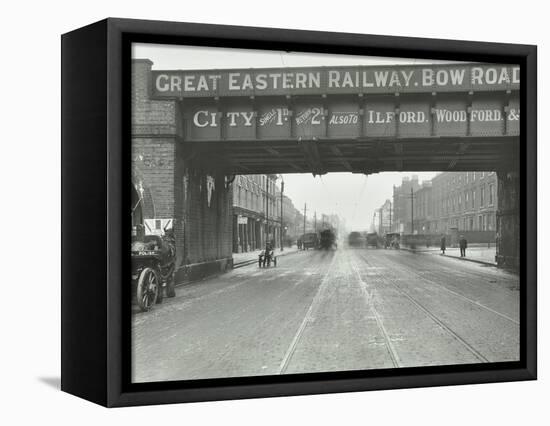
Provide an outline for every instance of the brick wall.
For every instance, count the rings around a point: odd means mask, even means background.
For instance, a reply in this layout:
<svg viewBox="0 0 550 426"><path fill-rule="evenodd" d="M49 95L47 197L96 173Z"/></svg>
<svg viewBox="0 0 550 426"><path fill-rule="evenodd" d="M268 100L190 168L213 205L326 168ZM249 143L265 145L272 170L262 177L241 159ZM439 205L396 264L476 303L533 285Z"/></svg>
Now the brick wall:
<svg viewBox="0 0 550 426"><path fill-rule="evenodd" d="M174 228L176 237L178 271L175 278L179 281L186 281L223 270L231 264L232 252L232 189L225 186L225 176L214 169L209 168L208 159L191 158L185 145L180 117L179 105L174 101L159 101L150 99L150 74L152 63L147 60L133 61L132 76L132 175L134 185L142 187L144 196L143 211L143 218L175 218Z"/></svg>

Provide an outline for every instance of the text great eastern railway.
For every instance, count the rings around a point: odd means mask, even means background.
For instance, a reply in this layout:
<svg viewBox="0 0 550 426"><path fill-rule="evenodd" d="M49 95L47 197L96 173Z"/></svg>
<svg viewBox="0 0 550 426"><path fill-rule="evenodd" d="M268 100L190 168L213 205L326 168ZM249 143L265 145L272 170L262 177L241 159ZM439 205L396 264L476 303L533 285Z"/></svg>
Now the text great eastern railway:
<svg viewBox="0 0 550 426"><path fill-rule="evenodd" d="M451 91L486 91L519 89L520 71L519 66L493 65L453 65L436 66L366 67L308 68L267 69L190 71L153 71L153 97L170 98L217 96L294 95L369 93Z"/></svg>

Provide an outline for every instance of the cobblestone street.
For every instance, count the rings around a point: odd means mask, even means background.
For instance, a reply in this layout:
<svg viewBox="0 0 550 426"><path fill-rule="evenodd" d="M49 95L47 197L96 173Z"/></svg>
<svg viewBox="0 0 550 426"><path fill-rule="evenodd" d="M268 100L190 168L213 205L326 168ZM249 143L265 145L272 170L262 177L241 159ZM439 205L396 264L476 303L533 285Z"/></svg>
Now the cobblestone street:
<svg viewBox="0 0 550 426"><path fill-rule="evenodd" d="M507 361L519 359L519 296L517 276L493 267L440 256L428 256L400 250L368 249L342 249L335 251L303 251L282 257L276 268L259 269L256 263L217 277L180 287L175 298L166 300L146 313L134 311L132 332L133 346L133 379L138 382L367 369Z"/></svg>

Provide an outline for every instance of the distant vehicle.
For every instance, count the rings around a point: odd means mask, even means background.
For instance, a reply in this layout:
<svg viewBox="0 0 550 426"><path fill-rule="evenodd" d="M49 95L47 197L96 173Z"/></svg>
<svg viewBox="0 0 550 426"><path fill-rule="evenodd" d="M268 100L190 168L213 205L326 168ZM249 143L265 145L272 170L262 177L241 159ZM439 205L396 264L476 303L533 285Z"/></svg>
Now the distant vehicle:
<svg viewBox="0 0 550 426"><path fill-rule="evenodd" d="M354 231L349 234L348 239L348 244L350 247L361 248L365 246L365 238L363 234L359 232Z"/></svg>
<svg viewBox="0 0 550 426"><path fill-rule="evenodd" d="M337 247L336 237L335 232L331 229L326 229L320 232L319 248L325 250L336 249Z"/></svg>
<svg viewBox="0 0 550 426"><path fill-rule="evenodd" d="M378 248L379 246L380 240L378 235L375 231L374 233L367 233L366 238L367 247L373 247Z"/></svg>
<svg viewBox="0 0 550 426"><path fill-rule="evenodd" d="M400 234L398 233L387 233L385 236L384 245L385 243L385 248L389 248L398 249L400 248Z"/></svg>
<svg viewBox="0 0 550 426"><path fill-rule="evenodd" d="M301 240L302 244L302 248L303 250L307 250L311 248L314 249L318 247L319 243L319 237L317 233L307 233L302 235Z"/></svg>

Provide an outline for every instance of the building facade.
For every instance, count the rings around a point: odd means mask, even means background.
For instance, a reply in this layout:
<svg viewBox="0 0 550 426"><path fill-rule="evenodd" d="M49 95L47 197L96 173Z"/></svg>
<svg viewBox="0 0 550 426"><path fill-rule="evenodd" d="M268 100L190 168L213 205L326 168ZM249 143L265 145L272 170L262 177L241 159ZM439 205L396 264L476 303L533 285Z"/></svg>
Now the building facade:
<svg viewBox="0 0 550 426"><path fill-rule="evenodd" d="M412 210L415 202L411 202L411 195L420 188L419 180L417 175L413 175L412 178L406 177L402 178L402 185L393 187L393 215L392 232L408 233L413 233L413 226L412 221L414 215Z"/></svg>
<svg viewBox="0 0 550 426"><path fill-rule="evenodd" d="M414 233L421 234L431 234L436 232L433 225L434 219L434 213L433 192L432 181L425 181L414 194L413 201L413 216L412 221L414 225Z"/></svg>
<svg viewBox="0 0 550 426"><path fill-rule="evenodd" d="M429 181L419 183L417 176L403 178L402 185L393 188L393 223L390 229L394 232L400 232L404 234L445 234L468 233L483 240L494 240L497 224L496 216L498 203L497 194L497 174L493 172L442 172ZM388 209L386 203L379 209ZM378 226L383 231L387 230L384 226Z"/></svg>
<svg viewBox="0 0 550 426"><path fill-rule="evenodd" d="M433 206L435 213L432 222L433 231L439 233L447 233L453 230L464 231L473 231L496 232L496 213L498 204L497 195L497 176L495 172L467 172L451 173L440 173L432 179L433 195Z"/></svg>
<svg viewBox="0 0 550 426"><path fill-rule="evenodd" d="M233 189L233 252L238 253L264 249L266 241L271 241L275 247L280 247L281 243L287 246L293 244L302 232L303 215L294 205L290 198L281 192L282 183L279 177L275 175L237 175L232 185ZM281 212L283 220L281 222Z"/></svg>
<svg viewBox="0 0 550 426"><path fill-rule="evenodd" d="M266 241L278 242L280 227L280 191L276 183L276 175L237 175L233 183L233 252L238 253L252 251L265 247Z"/></svg>
<svg viewBox="0 0 550 426"><path fill-rule="evenodd" d="M381 207L375 211L373 219L373 223L370 229L371 232L376 232L380 235L383 235L387 233L392 232L393 226L393 208L392 203L388 198Z"/></svg>

